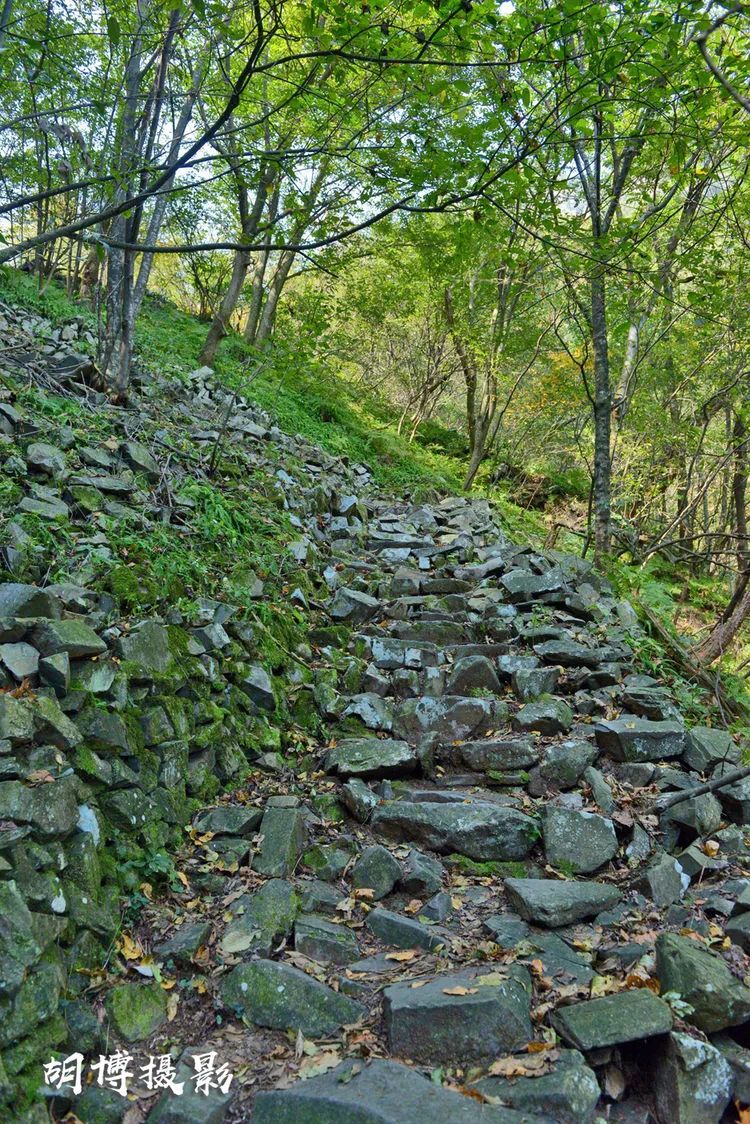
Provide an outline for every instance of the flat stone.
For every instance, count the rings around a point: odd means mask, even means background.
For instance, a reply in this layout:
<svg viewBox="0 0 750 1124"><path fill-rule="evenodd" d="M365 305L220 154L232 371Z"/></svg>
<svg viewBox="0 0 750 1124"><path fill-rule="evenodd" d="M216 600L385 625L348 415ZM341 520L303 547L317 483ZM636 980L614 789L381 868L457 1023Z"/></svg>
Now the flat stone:
<svg viewBox="0 0 750 1124"><path fill-rule="evenodd" d="M401 875L399 884L402 889L413 896L424 898L429 895L437 893L441 889L444 873L444 869L441 863L435 858L415 849L411 849L403 863L403 871Z"/></svg>
<svg viewBox="0 0 750 1124"><path fill-rule="evenodd" d="M261 709L271 712L275 710L276 704L272 681L264 668L260 665L253 665L239 684L240 688L255 705Z"/></svg>
<svg viewBox="0 0 750 1124"><path fill-rule="evenodd" d="M401 876L401 866L388 849L380 845L373 845L364 849L354 866L351 873L351 881L353 886L357 888L368 888L372 890L374 900L379 900L391 892Z"/></svg>
<svg viewBox="0 0 750 1124"><path fill-rule="evenodd" d="M734 1076L731 1065L714 1045L675 1031L670 1034L662 1046L655 1046L657 1053L654 1061L652 1086L659 1119L675 1124L718 1124L731 1098L734 1086Z"/></svg>
<svg viewBox="0 0 750 1124"><path fill-rule="evenodd" d="M517 770L525 770L535 766L539 759L539 750L531 739L514 738L464 742L455 748L462 763L467 767L478 772Z"/></svg>
<svg viewBox="0 0 750 1124"><path fill-rule="evenodd" d="M393 729L394 707L392 700L383 698L371 692L365 692L351 697L349 702L343 713L343 717L358 717L367 728L377 731L389 732Z"/></svg>
<svg viewBox="0 0 750 1124"><path fill-rule="evenodd" d="M518 568L509 570L499 581L509 595L512 602L522 602L534 600L539 594L558 591L562 589L562 581L560 571L553 569L543 574L535 574L525 569Z"/></svg>
<svg viewBox="0 0 750 1124"><path fill-rule="evenodd" d="M688 767L700 773L710 774L717 764L724 763L739 764L741 757L740 750L726 730L715 729L707 727L694 727L688 732L686 745L683 755L683 760Z"/></svg>
<svg viewBox="0 0 750 1124"><path fill-rule="evenodd" d="M673 1018L670 1006L647 988L637 988L556 1009L551 1018L552 1024L565 1042L578 1049L585 1051L637 1041L668 1033L672 1029Z"/></svg>
<svg viewBox="0 0 750 1124"><path fill-rule="evenodd" d="M509 913L490 915L484 922L484 928L491 935L492 939L504 949L512 949L527 939L531 931L528 924L517 916Z"/></svg>
<svg viewBox="0 0 750 1124"><path fill-rule="evenodd" d="M469 694L476 690L488 691L493 694L500 694L502 689L493 664L489 658L480 655L463 657L454 663L446 686L446 694L460 696Z"/></svg>
<svg viewBox="0 0 750 1124"><path fill-rule="evenodd" d="M155 946L155 953L164 960L170 959L181 964L190 964L199 951L206 943L211 933L211 923L198 921L181 926L170 939Z"/></svg>
<svg viewBox="0 0 750 1124"><path fill-rule="evenodd" d="M116 644L118 654L122 659L132 665L132 673L135 678L148 679L155 675L164 674L170 669L173 659L170 649L168 633L165 627L153 621L146 621L126 636L121 637Z"/></svg>
<svg viewBox="0 0 750 1124"><path fill-rule="evenodd" d="M33 629L32 638L33 645L44 657L64 652L72 659L100 655L107 651L107 645L90 626L81 621L69 620L48 620Z"/></svg>
<svg viewBox="0 0 750 1124"><path fill-rule="evenodd" d="M692 829L696 836L704 837L710 835L720 827L723 818L721 805L714 793L705 793L695 797L687 797L679 803L667 810L662 819L662 825L673 823Z"/></svg>
<svg viewBox="0 0 750 1124"><path fill-rule="evenodd" d="M120 456L134 471L144 473L151 483L156 483L161 479L162 471L154 456L146 446L138 442L132 441L125 441L120 448Z"/></svg>
<svg viewBox="0 0 750 1124"><path fill-rule="evenodd" d="M28 823L42 839L62 837L71 833L78 821L78 807L72 786L64 778L55 782L35 787L28 787L19 781L12 780L0 783L0 802L3 818L21 825Z"/></svg>
<svg viewBox="0 0 750 1124"><path fill-rule="evenodd" d="M689 886L690 879L678 861L666 852L662 853L654 859L644 871L638 882L638 889L647 896L660 908L673 904L681 899Z"/></svg>
<svg viewBox="0 0 750 1124"><path fill-rule="evenodd" d="M62 607L58 598L49 592L36 586L19 583L2 583L0 587L0 618L22 618L41 617L53 619L60 619Z"/></svg>
<svg viewBox="0 0 750 1124"><path fill-rule="evenodd" d="M742 1046L732 1038L730 1034L722 1032L712 1036L711 1041L731 1066L734 1080L734 1094L737 1100L743 1103L750 1103L750 1051Z"/></svg>
<svg viewBox="0 0 750 1124"><path fill-rule="evenodd" d="M385 944L401 949L420 948L432 951L445 945L445 935L439 931L418 921L381 907L378 907L368 913L365 922L368 928Z"/></svg>
<svg viewBox="0 0 750 1124"><path fill-rule="evenodd" d="M39 499L29 496L24 496L18 505L17 511L34 515L52 521L63 518L67 519L69 515L68 505L60 499Z"/></svg>
<svg viewBox="0 0 750 1124"><path fill-rule="evenodd" d="M554 867L567 867L575 873L587 873L598 869L610 861L617 854L618 842L612 821L591 812L574 810L549 804L545 812L543 831L546 860Z"/></svg>
<svg viewBox="0 0 750 1124"><path fill-rule="evenodd" d="M525 858L533 846L537 832L534 820L517 809L499 804L481 803L443 804L428 802L415 803L396 802L376 808L372 818L373 829L391 838L417 841L440 853L459 853L478 861L500 860L505 861Z"/></svg>
<svg viewBox="0 0 750 1124"><path fill-rule="evenodd" d="M686 1014L685 1019L707 1034L746 1022L750 1016L750 989L732 974L726 961L694 940L670 932L659 936L656 943L656 975L660 983L662 993L675 992L694 1009L692 1013Z"/></svg>
<svg viewBox="0 0 750 1124"><path fill-rule="evenodd" d="M595 882L560 881L548 879L530 879L510 878L505 880L505 889L511 907L525 919L552 928L573 924L611 908L620 901L621 895L615 887Z"/></svg>
<svg viewBox="0 0 750 1124"><path fill-rule="evenodd" d="M345 894L329 883L317 879L309 882L300 883L301 907L302 911L308 913L319 913L339 917L341 912L337 911L338 904L347 898Z"/></svg>
<svg viewBox="0 0 750 1124"><path fill-rule="evenodd" d="M417 645L411 642L391 637L378 637L366 638L369 645L372 661L377 668L384 670L395 670L403 667L418 669L430 666L437 666L440 661L440 654L438 649L434 644L424 643Z"/></svg>
<svg viewBox="0 0 750 1124"><path fill-rule="evenodd" d="M266 807L260 827L260 833L262 837L260 851L253 856L252 867L255 871L270 877L285 877L293 872L304 849L307 833L304 813L299 808L275 807Z"/></svg>
<svg viewBox="0 0 750 1124"><path fill-rule="evenodd" d="M352 858L352 850L348 847L340 847L330 844L314 844L303 856L304 865L315 873L318 878L327 881L339 881Z"/></svg>
<svg viewBox="0 0 750 1124"><path fill-rule="evenodd" d="M601 652L574 641L562 639L552 639L534 645L534 651L545 663L559 665L563 667L583 667L596 668L606 657Z"/></svg>
<svg viewBox="0 0 750 1124"><path fill-rule="evenodd" d="M30 468L51 476L56 476L65 472L67 465L66 457L63 451L57 447L43 442L32 442L26 450L26 459Z"/></svg>
<svg viewBox="0 0 750 1124"><path fill-rule="evenodd" d="M374 1059L365 1063L349 1060L327 1073L295 1084L287 1090L258 1093L253 1106L253 1124L330 1124L402 1124L425 1121L436 1124L521 1124L523 1118L510 1110L479 1104L474 1100L451 1091L425 1078L413 1069L389 1060Z"/></svg>
<svg viewBox="0 0 750 1124"><path fill-rule="evenodd" d="M686 745L686 732L680 724L670 721L654 721L634 716L623 716L616 720L600 722L595 727L595 736L600 749L610 754L615 760L630 762L658 761L682 756Z"/></svg>
<svg viewBox="0 0 750 1124"><path fill-rule="evenodd" d="M272 878L257 890L236 900L231 907L234 918L227 926L221 938L221 951L228 955L253 954L268 957L278 944L290 934L296 917L301 907L301 901L291 883L285 880Z"/></svg>
<svg viewBox="0 0 750 1124"><path fill-rule="evenodd" d="M125 983L116 986L110 991L105 1002L105 1006L117 1034L128 1043L140 1041L148 1037L167 1020L167 993L156 983L149 984Z"/></svg>
<svg viewBox="0 0 750 1124"><path fill-rule="evenodd" d="M736 944L746 952L750 949L750 913L746 912L729 918L725 925L725 931L727 936Z"/></svg>
<svg viewBox="0 0 750 1124"><path fill-rule="evenodd" d="M341 789L341 799L345 807L358 822L363 823L368 821L372 813L379 803L379 799L368 785L358 778L351 778Z"/></svg>
<svg viewBox="0 0 750 1124"><path fill-rule="evenodd" d="M297 919L294 929L294 946L296 951L309 958L325 964L346 965L358 960L360 952L356 937L352 930L341 924L337 924L326 918L311 913Z"/></svg>
<svg viewBox="0 0 750 1124"><path fill-rule="evenodd" d="M438 699L426 696L406 700L399 709L394 721L396 735L417 742L424 734L433 732L444 742L458 741L480 735L493 725L504 722L507 712L507 705L501 701L470 697L444 695Z"/></svg>
<svg viewBox="0 0 750 1124"><path fill-rule="evenodd" d="M263 817L263 810L259 808L227 805L204 810L198 814L193 822L194 829L201 834L210 832L221 835L236 835L243 836L253 833L259 826Z"/></svg>
<svg viewBox="0 0 750 1124"><path fill-rule="evenodd" d="M34 739L34 712L28 699L16 698L9 694L0 695L0 739L9 742L14 747L27 744Z"/></svg>
<svg viewBox="0 0 750 1124"><path fill-rule="evenodd" d="M386 988L383 994L383 1013L389 1050L399 1056L427 1064L455 1063L463 1065L517 1049L531 1040L530 1003L531 981L528 969L514 965L506 969L485 973L466 971L441 975L415 990L408 981Z"/></svg>
<svg viewBox="0 0 750 1124"><path fill-rule="evenodd" d="M590 984L596 973L592 969L590 959L573 948L554 932L529 932L520 945L519 952L526 959L541 961L544 975L557 983L564 985L573 982L584 985Z"/></svg>
<svg viewBox="0 0 750 1124"><path fill-rule="evenodd" d="M512 723L514 729L523 732L530 732L534 731L547 736L565 733L569 730L573 722L573 713L569 706L561 699L552 697L525 704L514 716Z"/></svg>
<svg viewBox="0 0 750 1124"><path fill-rule="evenodd" d="M224 1092L221 1087L215 1086L206 1093L204 1089L196 1086L195 1078L200 1066L200 1060L216 1048L209 1042L188 1048L181 1056L176 1067L175 1082L182 1085L182 1091L178 1096L168 1087L159 1097L147 1117L148 1124L222 1124L235 1093L236 1081ZM92 1124L113 1124L122 1117L122 1098L115 1094L119 1103L118 1114L102 1119L84 1116ZM89 1086L89 1090L97 1087Z"/></svg>
<svg viewBox="0 0 750 1124"><path fill-rule="evenodd" d="M1 881L0 886L0 912L2 919L0 926L0 996L14 995L19 989L28 969L40 959L42 950L34 934L33 919L26 902L15 881Z"/></svg>
<svg viewBox="0 0 750 1124"><path fill-rule="evenodd" d="M504 1105L508 1105L520 1113L533 1114L540 1120L554 1120L555 1124L593 1124L600 1095L600 1088L594 1071L586 1064L583 1056L578 1050L560 1049L555 1051L551 1072L529 1077L520 1076L509 1079L490 1077L478 1081L474 1087L485 1096L495 1098ZM523 1056L519 1056L519 1061L523 1069Z"/></svg>
<svg viewBox="0 0 750 1124"><path fill-rule="evenodd" d="M425 902L420 911L419 916L435 922L442 923L449 917L453 910L452 896L447 891L439 891L432 896L429 900Z"/></svg>
<svg viewBox="0 0 750 1124"><path fill-rule="evenodd" d="M339 587L328 607L329 614L335 620L347 621L355 624L362 623L372 617L380 607L380 602L374 597L360 591L345 587Z"/></svg>
<svg viewBox="0 0 750 1124"><path fill-rule="evenodd" d="M220 989L223 1003L254 1024L274 1029L300 1031L308 1037L319 1037L332 1034L343 1026L355 1024L364 1015L364 1008L353 1000L336 992L290 965L268 960L258 960L251 963L238 965L224 980Z"/></svg>
<svg viewBox="0 0 750 1124"><path fill-rule="evenodd" d="M38 650L30 644L23 642L0 644L0 658L4 667L16 681L20 683L25 679L30 679L37 676L40 656Z"/></svg>
<svg viewBox="0 0 750 1124"><path fill-rule="evenodd" d="M557 668L544 667L546 668L520 668L512 673L512 685L514 693L521 702L525 703L537 700L543 696L553 693L559 680L559 672Z"/></svg>
<svg viewBox="0 0 750 1124"><path fill-rule="evenodd" d="M38 659L37 669L41 683L54 688L59 697L66 693L70 685L71 674L70 663L70 658L67 652L64 652Z"/></svg>
<svg viewBox="0 0 750 1124"><path fill-rule="evenodd" d="M569 790L578 784L585 771L598 757L598 748L589 742L581 740L569 740L549 746L546 751L545 758L540 767L540 774L545 781L562 790Z"/></svg>
<svg viewBox="0 0 750 1124"><path fill-rule="evenodd" d="M405 741L390 739L380 739L374 738L351 738L343 739L326 755L324 767L327 772L346 777L388 777L406 775L415 771L418 765L417 751Z"/></svg>
<svg viewBox="0 0 750 1124"><path fill-rule="evenodd" d="M96 488L100 491L111 495L128 496L136 490L134 484L117 475L101 472L94 473L78 474L71 476L68 482L72 486L80 486Z"/></svg>

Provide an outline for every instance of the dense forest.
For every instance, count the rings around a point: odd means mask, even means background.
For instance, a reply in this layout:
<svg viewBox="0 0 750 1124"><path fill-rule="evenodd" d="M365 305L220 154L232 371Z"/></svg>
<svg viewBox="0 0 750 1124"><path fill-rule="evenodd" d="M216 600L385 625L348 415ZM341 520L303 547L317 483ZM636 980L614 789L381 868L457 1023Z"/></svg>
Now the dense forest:
<svg viewBox="0 0 750 1124"><path fill-rule="evenodd" d="M696 1124L748 1119L750 995L750 891L738 834L750 820L750 779L742 742L750 727L750 65L750 7L735 0L137 0L0 0L0 900L0 1024L0 1106L23 1102L23 1120L195 1122L250 1120L253 1065L262 1067L255 1120L360 1120L352 1076L326 1076L344 1058L410 1058L475 1120L620 1121ZM281 969L324 981L309 963L373 965L381 949L356 943L368 925L403 974L414 957L453 955L452 970L474 963L473 913L454 946L428 934L502 883L515 914L483 918L479 958L517 967L498 952L542 936L522 987L551 993L493 1053L496 1069L472 1071L472 1034L458 1063L447 1045L420 1042L417 1024L440 1027L442 996L469 997L462 1018L489 1041L514 1010L484 1016L473 979L459 974L428 1003L435 982L386 979L385 1033L369 1024L351 977L299 999L307 1014L240 1012L248 986L262 991ZM55 1059L78 1025L86 1056L105 1049L97 1027L113 1025L117 1042L142 1042L168 1019L182 1050L220 1032L225 1007L250 1025L292 1034L236 1047L232 1096L212 1071L206 1101L138 1101L124 1117L100 1078L87 1105L52 1095ZM401 1073L370 1068L360 1082L387 1122L465 1119ZM626 895L642 912L620 930L649 953L602 952ZM326 1102L274 1101L292 1067ZM583 987L589 1004L629 997L592 1026L573 1027ZM578 1050L582 1068L562 1109L553 1098L558 1072ZM710 980L719 960L726 1018L688 983ZM53 945L74 975L50 984ZM626 1091L653 1114L616 1115ZM414 1010L397 988L424 988L424 1013ZM41 1096L38 1059L53 1054ZM693 963L688 937L711 947ZM704 896L702 879L733 877ZM526 1062L507 1062L528 1041Z"/></svg>

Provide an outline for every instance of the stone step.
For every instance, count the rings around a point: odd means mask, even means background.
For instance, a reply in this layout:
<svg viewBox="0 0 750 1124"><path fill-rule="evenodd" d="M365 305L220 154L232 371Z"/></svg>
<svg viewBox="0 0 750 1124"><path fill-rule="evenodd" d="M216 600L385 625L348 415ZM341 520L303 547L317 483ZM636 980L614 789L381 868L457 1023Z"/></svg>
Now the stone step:
<svg viewBox="0 0 750 1124"><path fill-rule="evenodd" d="M519 809L494 803L477 801L472 803L396 802L377 807L372 817L372 829L390 839L419 842L440 854L458 853L477 861L504 861L524 859L530 852L539 832L534 820ZM614 900L620 899L616 893Z"/></svg>

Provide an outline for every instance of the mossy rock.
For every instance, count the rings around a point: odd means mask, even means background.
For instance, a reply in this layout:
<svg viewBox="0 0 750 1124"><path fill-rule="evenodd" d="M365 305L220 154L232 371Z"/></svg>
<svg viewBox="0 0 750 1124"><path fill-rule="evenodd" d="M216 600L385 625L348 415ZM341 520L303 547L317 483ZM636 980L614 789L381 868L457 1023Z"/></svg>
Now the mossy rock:
<svg viewBox="0 0 750 1124"><path fill-rule="evenodd" d="M68 1028L62 1015L57 1013L40 1025L28 1035L3 1051L3 1061L8 1074L14 1076L35 1064L40 1065L42 1060L48 1060L52 1050L68 1040Z"/></svg>
<svg viewBox="0 0 750 1124"><path fill-rule="evenodd" d="M105 1006L114 1028L119 1037L130 1043L141 1041L148 1037L167 1020L167 996L164 990L156 984L125 983L114 987L105 1001Z"/></svg>

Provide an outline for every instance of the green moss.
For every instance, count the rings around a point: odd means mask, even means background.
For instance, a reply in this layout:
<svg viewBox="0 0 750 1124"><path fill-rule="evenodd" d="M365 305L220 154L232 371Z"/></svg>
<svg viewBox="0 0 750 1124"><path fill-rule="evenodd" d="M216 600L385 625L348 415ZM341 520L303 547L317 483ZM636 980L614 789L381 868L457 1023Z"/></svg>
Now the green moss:
<svg viewBox="0 0 750 1124"><path fill-rule="evenodd" d="M450 854L445 860L447 865L457 868L466 873L479 877L491 877L502 878L515 877L519 878L528 877L529 865L519 861L493 861L478 862L460 854Z"/></svg>
<svg viewBox="0 0 750 1124"><path fill-rule="evenodd" d="M117 601L119 607L126 613L153 606L159 601L159 590L153 578L143 567L120 565L112 568L105 577L105 587Z"/></svg>

